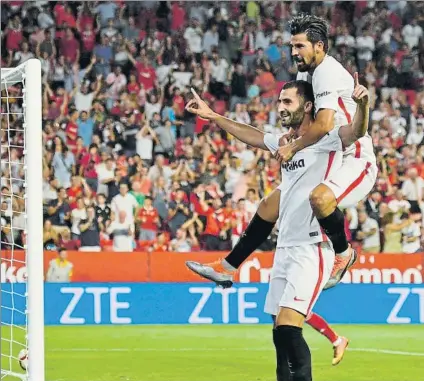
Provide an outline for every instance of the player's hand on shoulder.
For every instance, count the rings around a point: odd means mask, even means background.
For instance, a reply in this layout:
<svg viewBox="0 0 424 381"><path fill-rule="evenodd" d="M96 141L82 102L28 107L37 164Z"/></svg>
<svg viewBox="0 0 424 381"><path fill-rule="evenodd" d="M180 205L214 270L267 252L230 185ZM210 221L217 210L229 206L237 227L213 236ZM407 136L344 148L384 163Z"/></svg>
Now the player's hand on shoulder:
<svg viewBox="0 0 424 381"><path fill-rule="evenodd" d="M360 105L364 106L369 104L369 92L367 88L366 87L359 84L359 77L358 72L354 72L354 90L352 95L352 99L359 105Z"/></svg>
<svg viewBox="0 0 424 381"><path fill-rule="evenodd" d="M297 152L295 143L293 140L292 142L285 144L279 148L275 154L275 157L280 163L284 163L290 161L296 153Z"/></svg>
<svg viewBox="0 0 424 381"><path fill-rule="evenodd" d="M282 135L279 139L279 146L282 146L287 145L287 144L292 142L295 138L294 132L292 128L290 128L288 132Z"/></svg>

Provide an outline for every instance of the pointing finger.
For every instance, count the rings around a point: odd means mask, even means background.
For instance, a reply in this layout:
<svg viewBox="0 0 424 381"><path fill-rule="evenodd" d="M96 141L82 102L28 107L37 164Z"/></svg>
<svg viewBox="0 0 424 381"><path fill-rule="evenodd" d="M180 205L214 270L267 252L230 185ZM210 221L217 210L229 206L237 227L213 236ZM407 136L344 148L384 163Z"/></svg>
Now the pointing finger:
<svg viewBox="0 0 424 381"><path fill-rule="evenodd" d="M191 90L191 91L193 95L197 101L201 101L201 99L199 95L197 93L192 87Z"/></svg>
<svg viewBox="0 0 424 381"><path fill-rule="evenodd" d="M355 72L354 75L354 85L355 87L359 85L359 77L358 72Z"/></svg>

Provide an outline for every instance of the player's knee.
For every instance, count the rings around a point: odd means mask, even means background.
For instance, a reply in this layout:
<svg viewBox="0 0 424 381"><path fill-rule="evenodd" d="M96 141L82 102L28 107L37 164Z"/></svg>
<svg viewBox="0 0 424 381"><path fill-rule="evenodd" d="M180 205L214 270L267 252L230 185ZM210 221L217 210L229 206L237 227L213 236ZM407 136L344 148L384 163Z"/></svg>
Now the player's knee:
<svg viewBox="0 0 424 381"><path fill-rule="evenodd" d="M276 327L281 326L287 326L302 327L304 323L305 317L304 315L297 311L293 309L285 307L281 307L275 320L275 325Z"/></svg>
<svg viewBox="0 0 424 381"><path fill-rule="evenodd" d="M318 211L322 212L329 209L334 209L337 205L337 201L332 190L324 184L320 184L312 190L309 197L311 205L315 213Z"/></svg>

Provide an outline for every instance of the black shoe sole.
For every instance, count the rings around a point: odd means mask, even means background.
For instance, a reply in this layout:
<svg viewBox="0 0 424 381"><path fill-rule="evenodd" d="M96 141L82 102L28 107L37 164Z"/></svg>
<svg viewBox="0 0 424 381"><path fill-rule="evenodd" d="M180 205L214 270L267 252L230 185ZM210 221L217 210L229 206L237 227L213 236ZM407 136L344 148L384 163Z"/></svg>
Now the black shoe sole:
<svg viewBox="0 0 424 381"><path fill-rule="evenodd" d="M186 262L186 265L190 270L198 275L203 278L215 283L216 285L225 289L227 288L231 288L233 286L233 282L228 280L226 281L222 281L216 280L209 276L204 274L201 274L194 269L192 268Z"/></svg>

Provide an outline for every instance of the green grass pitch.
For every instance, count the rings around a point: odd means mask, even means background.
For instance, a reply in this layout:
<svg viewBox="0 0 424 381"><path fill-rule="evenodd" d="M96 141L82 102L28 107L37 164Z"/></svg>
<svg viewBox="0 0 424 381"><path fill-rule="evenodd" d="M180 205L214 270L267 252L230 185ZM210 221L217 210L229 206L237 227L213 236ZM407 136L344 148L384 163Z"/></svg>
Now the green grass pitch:
<svg viewBox="0 0 424 381"><path fill-rule="evenodd" d="M270 326L240 326L112 326L46 327L46 381L275 381L275 357L272 343ZM308 327L304 331L312 352L314 381L424 381L424 328L420 326L361 326L337 325L335 330L351 339L351 347L338 367L331 367L332 349L330 343L323 337ZM9 366L4 355L9 353L10 347L5 340L10 337L11 331L9 327L2 327L2 369ZM21 341L22 330L14 329L13 335L16 341ZM14 344L12 351L16 357L20 347ZM18 372L17 360L12 360L13 370ZM10 377L1 380L12 381Z"/></svg>

